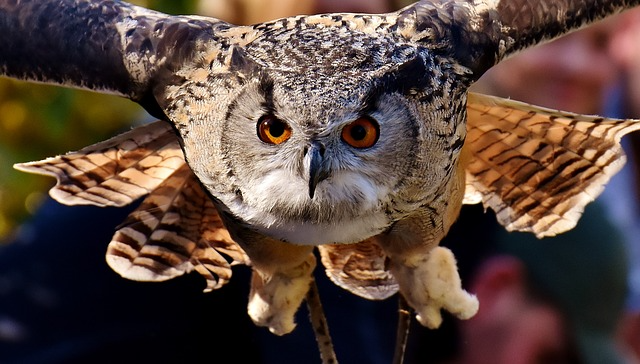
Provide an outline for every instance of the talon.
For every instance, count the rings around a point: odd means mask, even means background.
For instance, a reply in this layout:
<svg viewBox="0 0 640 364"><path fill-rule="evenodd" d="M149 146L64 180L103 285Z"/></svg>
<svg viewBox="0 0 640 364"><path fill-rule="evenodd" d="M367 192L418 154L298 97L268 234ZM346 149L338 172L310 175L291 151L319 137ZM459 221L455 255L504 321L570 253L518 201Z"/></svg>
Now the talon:
<svg viewBox="0 0 640 364"><path fill-rule="evenodd" d="M442 316L440 312L440 308L432 306L427 306L421 311L416 314L416 318L419 323L424 326L431 329L436 329L441 326L442 320Z"/></svg>

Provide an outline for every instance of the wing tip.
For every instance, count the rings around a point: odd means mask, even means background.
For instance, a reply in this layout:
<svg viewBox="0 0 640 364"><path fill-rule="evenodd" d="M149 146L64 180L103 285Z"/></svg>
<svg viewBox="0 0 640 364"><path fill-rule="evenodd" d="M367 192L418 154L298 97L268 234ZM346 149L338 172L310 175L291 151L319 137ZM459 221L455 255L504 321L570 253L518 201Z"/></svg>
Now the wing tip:
<svg viewBox="0 0 640 364"><path fill-rule="evenodd" d="M108 252L106 256L106 261L110 268L122 277L130 280L148 282L160 282L169 280L178 276L182 275L188 271L186 271L174 268L173 267L166 270L161 273L158 273L142 265L136 264L126 257L124 257Z"/></svg>

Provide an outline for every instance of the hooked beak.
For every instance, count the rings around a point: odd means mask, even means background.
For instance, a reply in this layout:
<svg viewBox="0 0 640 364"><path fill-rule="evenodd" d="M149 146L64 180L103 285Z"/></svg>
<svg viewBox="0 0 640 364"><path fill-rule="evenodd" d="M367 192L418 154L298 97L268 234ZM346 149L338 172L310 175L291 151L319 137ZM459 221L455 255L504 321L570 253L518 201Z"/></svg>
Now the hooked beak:
<svg viewBox="0 0 640 364"><path fill-rule="evenodd" d="M324 162L324 156L325 148L321 143L313 141L310 146L305 157L305 164L307 167L309 179L309 197L313 200L317 184L328 177L329 173Z"/></svg>

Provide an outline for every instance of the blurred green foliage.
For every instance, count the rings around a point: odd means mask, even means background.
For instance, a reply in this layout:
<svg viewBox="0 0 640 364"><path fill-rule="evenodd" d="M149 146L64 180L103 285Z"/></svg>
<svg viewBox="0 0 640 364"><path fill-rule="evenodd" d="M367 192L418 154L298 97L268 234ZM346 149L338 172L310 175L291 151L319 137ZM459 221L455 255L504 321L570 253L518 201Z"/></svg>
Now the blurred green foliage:
<svg viewBox="0 0 640 364"><path fill-rule="evenodd" d="M12 164L42 159L75 150L108 138L147 117L143 109L133 102L119 97L47 85L27 83L8 79L0 78L0 241L9 236L19 223L36 212L38 207L45 197L48 189L56 183L53 178L23 173L13 169ZM147 1L129 1L136 4L171 14L192 14L196 8L196 0L149 0Z"/></svg>

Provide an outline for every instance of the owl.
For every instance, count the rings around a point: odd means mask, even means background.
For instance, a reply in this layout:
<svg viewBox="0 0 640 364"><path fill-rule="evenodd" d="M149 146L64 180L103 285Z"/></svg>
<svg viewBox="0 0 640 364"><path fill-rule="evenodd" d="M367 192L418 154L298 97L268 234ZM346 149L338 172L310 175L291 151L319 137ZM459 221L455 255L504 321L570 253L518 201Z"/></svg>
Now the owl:
<svg viewBox="0 0 640 364"><path fill-rule="evenodd" d="M236 26L216 19L194 16L171 16L113 0L19 0L0 2L0 73L9 77L116 94L131 99L159 119L101 143L65 155L15 166L24 171L55 176L59 181L50 194L61 203L120 207L142 198L140 206L118 228L107 250L107 263L125 278L158 282L195 270L207 280L207 290L218 289L231 278L233 264L250 264L253 270L248 312L254 322L281 336L295 329L294 315L309 290L317 255L333 283L367 299L385 299L399 291L424 327L439 327L443 309L464 320L478 310L478 299L462 289L453 254L439 245L465 203L480 203L495 211L500 222L509 230L528 231L544 238L573 228L587 203L593 200L625 161L619 142L622 136L640 128L640 122L577 115L468 92L468 88L489 68L519 51L635 5L639 1L607 0L442 0L422 1L388 14L332 14L291 17L248 26Z"/></svg>

